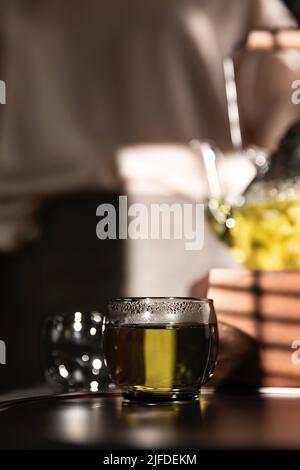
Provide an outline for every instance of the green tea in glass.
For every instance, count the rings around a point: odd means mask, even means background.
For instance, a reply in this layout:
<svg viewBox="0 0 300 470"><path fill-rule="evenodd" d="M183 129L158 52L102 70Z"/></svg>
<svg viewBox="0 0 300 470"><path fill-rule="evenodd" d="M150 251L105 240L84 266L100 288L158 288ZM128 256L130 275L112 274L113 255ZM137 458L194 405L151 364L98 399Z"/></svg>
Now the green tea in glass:
<svg viewBox="0 0 300 470"><path fill-rule="evenodd" d="M107 364L113 379L121 389L124 397L131 399L147 399L177 400L194 399L199 396L200 389L210 378L213 374L216 362L218 337L217 322L212 300L188 298L125 298L113 300L109 303L105 326L104 347Z"/></svg>

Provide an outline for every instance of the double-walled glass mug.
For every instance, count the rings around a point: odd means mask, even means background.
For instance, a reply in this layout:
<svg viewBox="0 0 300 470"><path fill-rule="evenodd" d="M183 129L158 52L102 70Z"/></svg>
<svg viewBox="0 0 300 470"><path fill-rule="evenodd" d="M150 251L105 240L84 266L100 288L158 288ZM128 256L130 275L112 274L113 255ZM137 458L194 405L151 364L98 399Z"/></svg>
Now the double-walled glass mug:
<svg viewBox="0 0 300 470"><path fill-rule="evenodd" d="M115 383L121 388L124 397L131 399L161 399L178 400L193 399L199 396L201 386L209 380L213 373L216 361L218 338L217 322L212 300L191 298L150 298L119 298L109 302L105 325L104 350L108 367Z"/></svg>

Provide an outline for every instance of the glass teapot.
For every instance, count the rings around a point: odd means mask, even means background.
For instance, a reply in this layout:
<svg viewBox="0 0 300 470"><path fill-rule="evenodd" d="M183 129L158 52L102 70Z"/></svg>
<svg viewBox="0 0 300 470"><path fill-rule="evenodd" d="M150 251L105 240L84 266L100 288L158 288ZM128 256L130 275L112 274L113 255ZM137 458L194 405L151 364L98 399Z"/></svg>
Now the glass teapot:
<svg viewBox="0 0 300 470"><path fill-rule="evenodd" d="M208 142L193 141L191 145L195 151L200 152L203 158L208 184L208 197L206 201L206 211L208 220L213 231L219 238L232 248L235 258L249 269L262 270L300 270L300 120L289 129L279 146L269 161L263 151L254 148L248 149L245 153L256 168L256 175L241 196L224 196L218 168L223 158L220 151Z"/></svg>
<svg viewBox="0 0 300 470"><path fill-rule="evenodd" d="M191 141L191 148L202 157L208 185L208 197L206 203L207 218L214 233L231 248L237 260L249 269L270 270L300 270L300 105L291 105L291 96L300 75L300 29L282 31L252 31L224 62L224 71L228 112L232 145L234 152L233 163L224 188L224 167L223 162L227 160L215 146L209 142ZM253 130L260 127L258 112L254 97L259 101L259 96L267 99L271 109L267 108L268 124L266 128L278 141L284 129L294 121L299 121L291 127L270 158L260 138L248 140L247 134L253 135ZM258 64L259 77L263 76L262 71L266 64L277 64L284 83L275 97L268 94L268 84L253 79L249 65ZM240 180L238 160L244 160L250 167L250 179L240 192L232 192L230 187L233 173ZM237 76L241 62L247 64L244 80ZM281 111L281 120L274 117L279 107ZM250 113L250 126L245 117L245 111ZM251 127L251 108L255 116ZM270 147L268 137L265 142L266 147ZM264 135L260 128L257 134Z"/></svg>

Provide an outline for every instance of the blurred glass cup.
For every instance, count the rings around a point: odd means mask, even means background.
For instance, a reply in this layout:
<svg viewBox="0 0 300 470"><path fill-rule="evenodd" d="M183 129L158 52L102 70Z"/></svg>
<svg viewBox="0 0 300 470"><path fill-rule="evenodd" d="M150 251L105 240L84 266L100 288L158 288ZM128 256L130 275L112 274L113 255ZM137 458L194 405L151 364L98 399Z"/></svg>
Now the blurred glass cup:
<svg viewBox="0 0 300 470"><path fill-rule="evenodd" d="M105 392L116 388L112 382L108 373L102 349L103 329L103 316L100 312L94 311L81 311L71 312L53 316L46 319L43 334L43 342L42 346L45 377L52 388L56 393L79 392Z"/></svg>

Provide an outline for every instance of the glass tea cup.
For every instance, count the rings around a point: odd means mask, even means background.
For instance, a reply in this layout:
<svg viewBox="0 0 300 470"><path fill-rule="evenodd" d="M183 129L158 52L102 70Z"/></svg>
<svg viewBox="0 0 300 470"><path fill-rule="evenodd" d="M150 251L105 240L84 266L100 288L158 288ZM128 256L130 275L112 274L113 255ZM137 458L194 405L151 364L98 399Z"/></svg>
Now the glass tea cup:
<svg viewBox="0 0 300 470"><path fill-rule="evenodd" d="M147 297L143 298L119 298L109 302L107 315L105 319L104 352L113 381L121 388L124 397L130 399L138 399L179 400L194 399L199 396L201 386L207 382L213 374L217 356L218 334L216 317L212 300L208 299L182 298L156 298Z"/></svg>
<svg viewBox="0 0 300 470"><path fill-rule="evenodd" d="M112 390L116 388L112 382L108 373L105 362L103 352L103 323L104 317L102 313L97 311L91 311L85 310L67 312L63 314L54 315L46 319L43 330L42 345L44 372L47 381L55 393L82 392L104 392Z"/></svg>

